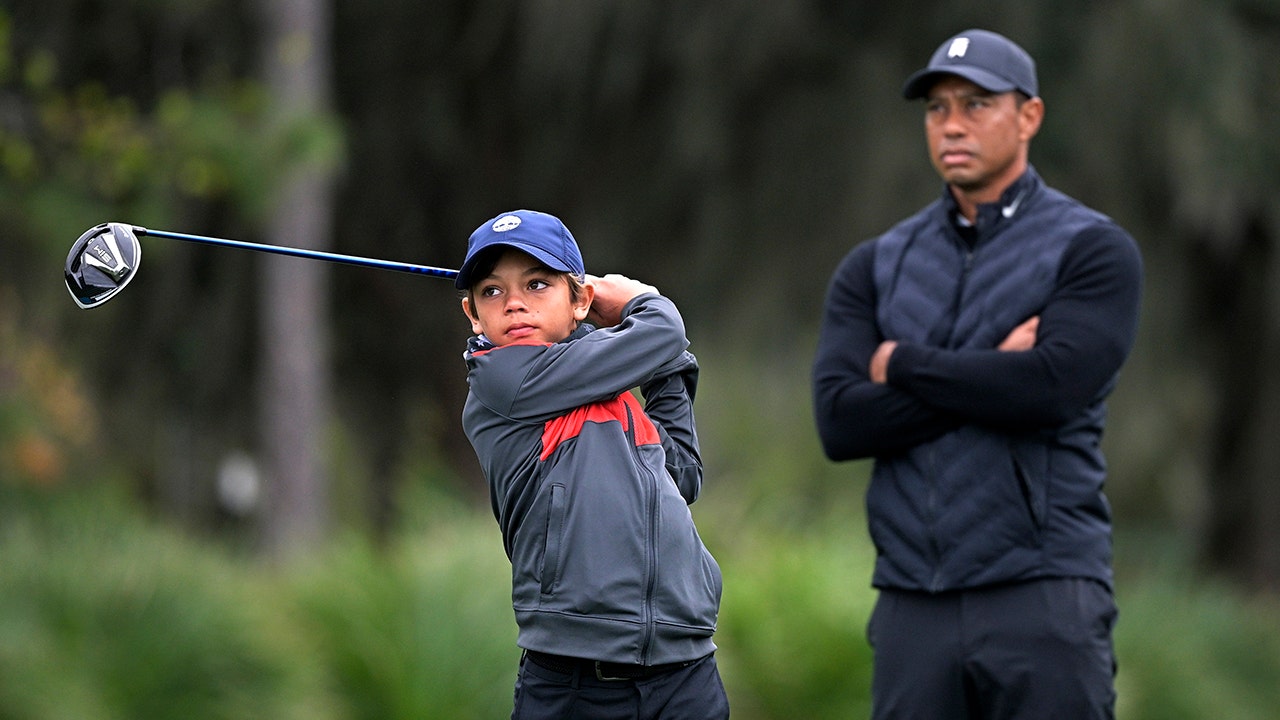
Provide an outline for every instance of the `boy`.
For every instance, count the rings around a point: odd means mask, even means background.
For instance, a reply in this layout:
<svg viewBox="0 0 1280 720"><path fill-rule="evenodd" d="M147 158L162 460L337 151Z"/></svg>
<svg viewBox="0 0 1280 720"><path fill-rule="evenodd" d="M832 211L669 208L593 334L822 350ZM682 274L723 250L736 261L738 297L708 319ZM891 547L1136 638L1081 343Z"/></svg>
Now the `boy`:
<svg viewBox="0 0 1280 720"><path fill-rule="evenodd" d="M473 233L456 284L474 333L465 355L470 389L462 421L489 483L492 506L512 568L512 597L522 655L512 720L581 718L595 720L649 718L665 720L727 718L730 712L713 654L721 584L719 568L699 538L687 505L698 497L701 469L692 405L698 371L677 308L653 287L621 276L587 277L576 241L560 220L547 214L522 209L492 218ZM630 391L638 386L645 400L643 408Z"/></svg>

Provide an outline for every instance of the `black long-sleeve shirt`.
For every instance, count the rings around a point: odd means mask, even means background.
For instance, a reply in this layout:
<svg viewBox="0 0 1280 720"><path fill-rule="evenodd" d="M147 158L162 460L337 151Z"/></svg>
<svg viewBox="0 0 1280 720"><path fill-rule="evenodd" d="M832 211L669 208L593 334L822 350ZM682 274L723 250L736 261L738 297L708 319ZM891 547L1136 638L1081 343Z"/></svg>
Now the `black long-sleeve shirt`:
<svg viewBox="0 0 1280 720"><path fill-rule="evenodd" d="M977 423L1023 430L1063 423L1099 393L1120 368L1134 340L1141 287L1131 279L1141 276L1141 260L1135 245L1126 238L1118 242L1119 229L1111 225L1083 233L1073 240L1063 256L1055 292L1041 314L1034 349L1022 352L965 349L953 350L903 342L897 345L889 363L887 385L869 380L868 361L882 341L897 339L882 337L877 322L873 272L874 243L863 243L848 254L833 277L827 299L814 369L814 409L822 446L832 460L846 460L895 453L934 438L965 423Z"/></svg>

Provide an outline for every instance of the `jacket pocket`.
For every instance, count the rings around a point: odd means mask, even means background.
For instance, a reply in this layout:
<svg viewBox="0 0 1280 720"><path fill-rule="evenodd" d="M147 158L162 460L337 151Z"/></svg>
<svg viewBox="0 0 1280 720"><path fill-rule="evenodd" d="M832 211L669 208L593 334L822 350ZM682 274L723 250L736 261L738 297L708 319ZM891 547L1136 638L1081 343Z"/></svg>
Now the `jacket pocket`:
<svg viewBox="0 0 1280 720"><path fill-rule="evenodd" d="M1048 448L1042 443L1015 443L1012 448L1014 471L1022 497L1033 525L1038 532L1044 528L1048 513L1049 457Z"/></svg>
<svg viewBox="0 0 1280 720"><path fill-rule="evenodd" d="M566 498L567 490L563 484L553 484L550 489L550 493L544 551L540 575L541 591L544 595L552 593L559 580L561 551L563 541L567 502Z"/></svg>

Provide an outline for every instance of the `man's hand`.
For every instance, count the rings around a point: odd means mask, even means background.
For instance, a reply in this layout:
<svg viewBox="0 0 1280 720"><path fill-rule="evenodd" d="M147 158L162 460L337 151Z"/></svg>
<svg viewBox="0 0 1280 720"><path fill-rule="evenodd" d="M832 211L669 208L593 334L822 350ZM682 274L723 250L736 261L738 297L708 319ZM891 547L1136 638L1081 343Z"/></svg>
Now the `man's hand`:
<svg viewBox="0 0 1280 720"><path fill-rule="evenodd" d="M1003 351L1024 351L1032 349L1035 344L1039 320L1039 316L1033 316L1016 327L1000 344L997 349ZM876 350L870 360L868 370L869 377L873 382L882 384L887 383L887 370L890 358L897 345L897 341L883 341Z"/></svg>
<svg viewBox="0 0 1280 720"><path fill-rule="evenodd" d="M1003 351L1024 351L1032 349L1035 344L1039 320L1039 316L1033 316L1020 324L999 344L997 349Z"/></svg>
<svg viewBox="0 0 1280 720"><path fill-rule="evenodd" d="M641 294L658 292L656 287L616 274L608 274L602 277L587 276L586 282L594 286L595 290L594 300L587 316L587 321L599 327L608 327L618 324L621 320L621 312L629 301Z"/></svg>
<svg viewBox="0 0 1280 720"><path fill-rule="evenodd" d="M870 360L868 371L870 378L873 382L883 384L887 382L887 369L890 357L897 345L897 341L885 341L880 344Z"/></svg>

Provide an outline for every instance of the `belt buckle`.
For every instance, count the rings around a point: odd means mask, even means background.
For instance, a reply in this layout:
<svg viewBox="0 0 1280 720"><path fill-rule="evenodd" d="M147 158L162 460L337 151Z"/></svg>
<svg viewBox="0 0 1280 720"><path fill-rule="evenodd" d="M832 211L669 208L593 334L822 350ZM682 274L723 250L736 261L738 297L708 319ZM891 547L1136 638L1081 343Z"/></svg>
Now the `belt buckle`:
<svg viewBox="0 0 1280 720"><path fill-rule="evenodd" d="M594 661L594 667L596 679L600 681L625 681L630 680L630 678L622 677L615 677L607 676L603 673L602 666L602 662L597 660L598 661Z"/></svg>

